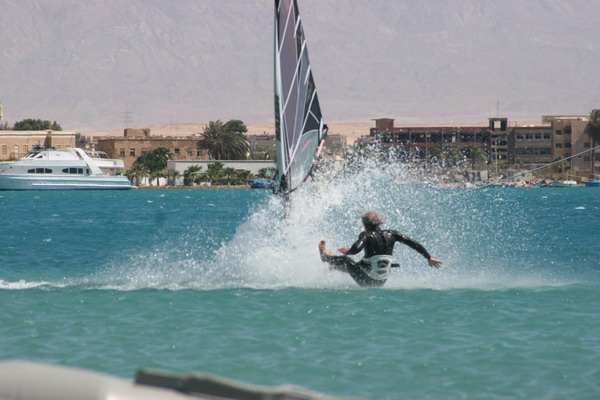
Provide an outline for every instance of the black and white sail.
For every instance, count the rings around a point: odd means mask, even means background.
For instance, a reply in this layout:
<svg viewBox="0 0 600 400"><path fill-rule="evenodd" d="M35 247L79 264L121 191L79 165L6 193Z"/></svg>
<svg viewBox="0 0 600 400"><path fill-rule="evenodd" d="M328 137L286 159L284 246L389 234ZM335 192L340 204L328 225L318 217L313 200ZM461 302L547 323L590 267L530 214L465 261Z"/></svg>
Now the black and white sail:
<svg viewBox="0 0 600 400"><path fill-rule="evenodd" d="M308 52L296 0L275 0L275 101L276 146L278 171L276 178L279 193L286 195L292 192L308 179L320 154L324 142L325 130L313 77L309 61Z"/></svg>

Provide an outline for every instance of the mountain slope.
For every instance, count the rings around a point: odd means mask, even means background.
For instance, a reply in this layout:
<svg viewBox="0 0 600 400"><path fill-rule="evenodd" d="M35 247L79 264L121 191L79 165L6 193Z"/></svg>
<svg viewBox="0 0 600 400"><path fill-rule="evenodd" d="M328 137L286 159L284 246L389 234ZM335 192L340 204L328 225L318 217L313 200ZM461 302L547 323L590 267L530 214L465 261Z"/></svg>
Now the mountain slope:
<svg viewBox="0 0 600 400"><path fill-rule="evenodd" d="M541 114L586 113L600 105L600 84L596 76L600 60L600 24L591 23L590 15L600 15L600 3L586 0L571 1L457 0L416 2L409 0L335 1L299 0L315 78L326 118L333 121L358 121L387 116L405 123L482 120L495 114L498 101L503 115L513 119L538 119ZM11 122L29 117L57 120L67 129L85 130L119 128L132 119L132 125L238 118L247 121L272 121L272 59L273 9L271 0L176 0L167 2L156 0L0 0L0 102L4 104L5 118Z"/></svg>

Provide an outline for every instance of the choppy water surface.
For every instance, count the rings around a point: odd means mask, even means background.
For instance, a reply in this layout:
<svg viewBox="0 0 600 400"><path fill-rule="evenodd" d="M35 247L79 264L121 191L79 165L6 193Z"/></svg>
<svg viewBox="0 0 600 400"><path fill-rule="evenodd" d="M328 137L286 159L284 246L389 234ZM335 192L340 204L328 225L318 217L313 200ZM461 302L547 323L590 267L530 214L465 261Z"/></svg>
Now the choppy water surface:
<svg viewBox="0 0 600 400"><path fill-rule="evenodd" d="M127 192L0 192L0 347L0 357L30 359L87 368L130 378L140 366L180 371L199 370L259 384L291 383L334 394L375 399L479 399L483 398L592 399L600 395L599 255L600 191L592 188L486 189L473 191L440 188L403 179L401 171L366 169L350 178L318 181L298 192L287 218L279 201L263 190L139 190ZM445 265L441 270L430 269L420 255L406 247L397 246L395 256L400 265L383 289L360 289L344 274L329 271L319 260L316 244L326 238L331 248L349 246L360 232L360 215L371 208L387 215L387 224L418 240Z"/></svg>

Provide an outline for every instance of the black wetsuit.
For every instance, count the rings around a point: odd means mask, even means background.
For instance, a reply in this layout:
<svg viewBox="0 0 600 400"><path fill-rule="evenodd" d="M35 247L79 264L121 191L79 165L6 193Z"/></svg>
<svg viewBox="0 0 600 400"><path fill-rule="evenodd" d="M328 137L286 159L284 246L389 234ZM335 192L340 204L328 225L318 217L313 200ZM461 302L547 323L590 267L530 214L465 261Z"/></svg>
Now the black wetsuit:
<svg viewBox="0 0 600 400"><path fill-rule="evenodd" d="M366 287L380 287L384 285L387 280L376 280L368 276L364 269L370 268L370 265L362 261L356 262L347 255L354 255L364 250L364 258L368 258L377 255L392 255L395 243L399 242L407 245L418 252L429 260L430 255L424 247L414 240L394 230L382 230L378 227L373 230L365 231L361 232L358 239L344 256L324 256L324 260L329 263L332 269L335 270L349 273L354 280L361 286Z"/></svg>

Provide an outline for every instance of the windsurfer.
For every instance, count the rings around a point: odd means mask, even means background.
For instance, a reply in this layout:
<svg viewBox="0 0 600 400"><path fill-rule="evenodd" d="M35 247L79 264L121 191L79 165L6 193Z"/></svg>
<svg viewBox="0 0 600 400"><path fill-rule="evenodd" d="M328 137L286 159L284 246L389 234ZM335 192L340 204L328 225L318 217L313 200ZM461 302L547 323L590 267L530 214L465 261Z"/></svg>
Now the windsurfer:
<svg viewBox="0 0 600 400"><path fill-rule="evenodd" d="M366 212L361 219L365 230L361 232L357 241L349 248L343 248L337 249L343 256L336 256L328 249L324 240L319 243L319 250L322 261L329 264L330 270L334 270L348 273L361 287L382 287L387 280L392 264L392 254L395 243L399 242L407 245L425 257L431 267L440 268L443 262L432 257L423 246L414 240L394 230L382 230L379 226L383 223L383 219L377 212ZM364 257L358 263L348 256L354 255L364 250Z"/></svg>

